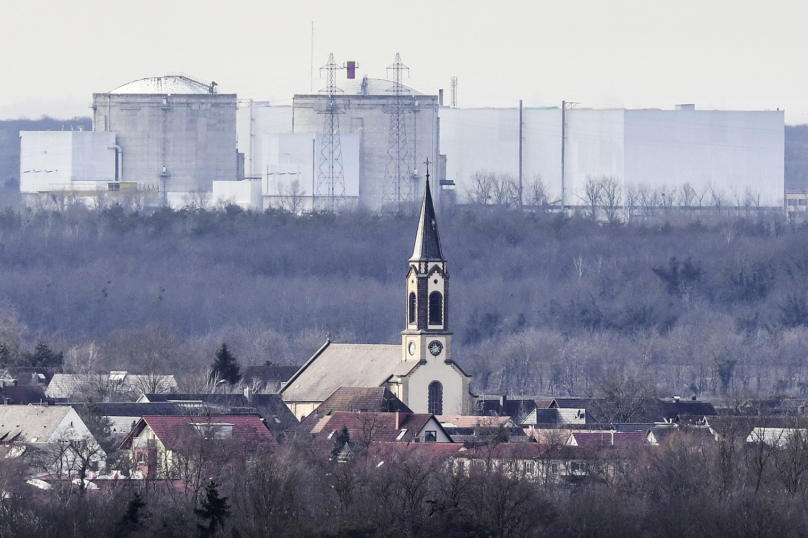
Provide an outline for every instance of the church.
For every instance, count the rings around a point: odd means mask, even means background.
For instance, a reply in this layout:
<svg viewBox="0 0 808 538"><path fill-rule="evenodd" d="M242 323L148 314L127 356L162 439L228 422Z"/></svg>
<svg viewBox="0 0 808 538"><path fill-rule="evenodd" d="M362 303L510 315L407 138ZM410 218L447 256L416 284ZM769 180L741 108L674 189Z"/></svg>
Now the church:
<svg viewBox="0 0 808 538"><path fill-rule="evenodd" d="M280 391L281 397L298 419L308 415L340 387L386 387L415 413L430 413L438 415L467 415L473 413L472 396L469 385L471 378L452 359L452 334L449 330L449 276L446 259L443 254L427 175L426 187L419 218L413 253L408 263L405 290L406 317L400 345L354 344L338 344L327 341L286 383Z"/></svg>

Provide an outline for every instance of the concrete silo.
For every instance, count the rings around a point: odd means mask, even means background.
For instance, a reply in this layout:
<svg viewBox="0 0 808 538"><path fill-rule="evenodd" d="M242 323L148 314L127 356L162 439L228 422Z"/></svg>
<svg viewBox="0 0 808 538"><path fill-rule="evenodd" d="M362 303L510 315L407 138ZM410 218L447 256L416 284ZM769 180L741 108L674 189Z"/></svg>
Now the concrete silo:
<svg viewBox="0 0 808 538"><path fill-rule="evenodd" d="M120 180L127 182L136 182L139 190L159 191L162 204L182 205L184 198L193 193L211 193L213 180L232 180L237 178L238 159L236 147L236 118L237 98L235 94L218 94L215 83L206 84L185 76L166 76L136 80L107 93L93 94L93 131L114 131L120 151Z"/></svg>

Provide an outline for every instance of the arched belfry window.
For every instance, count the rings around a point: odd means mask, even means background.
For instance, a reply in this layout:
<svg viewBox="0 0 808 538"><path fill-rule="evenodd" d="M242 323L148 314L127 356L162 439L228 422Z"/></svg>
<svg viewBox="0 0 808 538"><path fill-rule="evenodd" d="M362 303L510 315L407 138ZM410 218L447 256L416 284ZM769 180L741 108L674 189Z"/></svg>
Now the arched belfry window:
<svg viewBox="0 0 808 538"><path fill-rule="evenodd" d="M409 323L415 323L416 319L416 295L413 291L409 294L408 307L408 315Z"/></svg>
<svg viewBox="0 0 808 538"><path fill-rule="evenodd" d="M443 395L442 384L437 381L433 381L428 388L428 413L436 415L442 415L443 413L442 405L443 399Z"/></svg>
<svg viewBox="0 0 808 538"><path fill-rule="evenodd" d="M441 325L443 322L442 309L443 311L443 301L441 293L436 290L429 295L429 325Z"/></svg>

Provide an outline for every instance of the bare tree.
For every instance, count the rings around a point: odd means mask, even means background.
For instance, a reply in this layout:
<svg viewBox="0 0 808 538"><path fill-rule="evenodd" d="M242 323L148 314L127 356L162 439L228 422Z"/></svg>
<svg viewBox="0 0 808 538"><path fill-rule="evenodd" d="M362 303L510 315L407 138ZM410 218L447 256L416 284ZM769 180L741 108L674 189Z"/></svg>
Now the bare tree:
<svg viewBox="0 0 808 538"><path fill-rule="evenodd" d="M294 214L299 214L302 212L305 200L306 190L301 188L299 179L294 179L287 185L278 185L278 189L281 196L281 204L284 210Z"/></svg>
<svg viewBox="0 0 808 538"><path fill-rule="evenodd" d="M625 186L625 204L626 221L631 222L633 215L639 204L640 200L638 189L636 186Z"/></svg>
<svg viewBox="0 0 808 538"><path fill-rule="evenodd" d="M546 210L548 203L548 196L545 184L544 183L540 174L536 174L533 178L527 182L527 187L524 192L525 198L524 200L527 205Z"/></svg>
<svg viewBox="0 0 808 538"><path fill-rule="evenodd" d="M605 213L609 222L612 223L619 221L618 212L622 205L623 191L621 184L616 178L609 176L605 176L600 180L601 190L601 197Z"/></svg>
<svg viewBox="0 0 808 538"><path fill-rule="evenodd" d="M630 422L638 416L646 405L652 401L655 393L654 383L642 373L637 371L619 371L615 369L611 369L602 376L597 387L597 394L601 397L593 408L602 422Z"/></svg>
<svg viewBox="0 0 808 538"><path fill-rule="evenodd" d="M600 181L590 176L586 180L583 190L583 195L579 196L580 200L586 205L588 215L593 221L597 219L597 212L602 200L603 192L602 194L603 187Z"/></svg>
<svg viewBox="0 0 808 538"><path fill-rule="evenodd" d="M509 174L499 174L493 177L493 187L492 191L493 201L496 205L505 206L514 202L518 195L518 187L514 178Z"/></svg>
<svg viewBox="0 0 808 538"><path fill-rule="evenodd" d="M495 187L495 174L483 170L474 173L471 179L471 185L467 191L467 197L470 203L485 206L493 201L493 195Z"/></svg>
<svg viewBox="0 0 808 538"><path fill-rule="evenodd" d="M648 185L642 184L638 189L639 202L643 210L643 213L647 216L651 216L655 214L660 205L660 198L658 190L652 190Z"/></svg>
<svg viewBox="0 0 808 538"><path fill-rule="evenodd" d="M685 183L680 187L679 202L680 207L684 208L688 208L692 207L695 202L696 198L696 193L694 188L688 183Z"/></svg>
<svg viewBox="0 0 808 538"><path fill-rule="evenodd" d="M716 188L712 185L708 186L708 191L711 205L717 209L720 215L722 205L724 205L725 195L723 191Z"/></svg>

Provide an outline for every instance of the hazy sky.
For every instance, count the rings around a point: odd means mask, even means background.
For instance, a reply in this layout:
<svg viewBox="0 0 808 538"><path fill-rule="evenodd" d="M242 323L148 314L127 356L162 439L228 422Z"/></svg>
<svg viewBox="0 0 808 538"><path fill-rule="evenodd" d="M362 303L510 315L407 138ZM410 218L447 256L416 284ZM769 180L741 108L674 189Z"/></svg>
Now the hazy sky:
<svg viewBox="0 0 808 538"><path fill-rule="evenodd" d="M218 83L221 92L288 105L295 93L308 93L311 84L312 20L314 24L314 91L325 86L318 72L332 51L338 62L359 61L359 75L383 78L398 51L411 73L405 83L426 94L443 87L448 105L451 76L458 76L458 103L461 107L516 106L521 98L527 106L559 105L562 100L579 102L582 107L672 108L676 103L694 103L702 109L786 110L786 123L808 123L808 2L695 1L547 1L403 0L398 2L351 0L314 1L234 0L3 0L0 4L0 45L3 51L0 73L0 118L88 115L92 93L106 92L134 79L180 72Z"/></svg>

